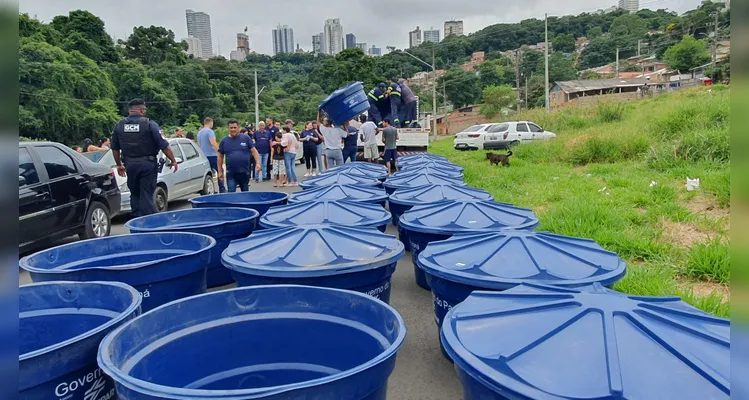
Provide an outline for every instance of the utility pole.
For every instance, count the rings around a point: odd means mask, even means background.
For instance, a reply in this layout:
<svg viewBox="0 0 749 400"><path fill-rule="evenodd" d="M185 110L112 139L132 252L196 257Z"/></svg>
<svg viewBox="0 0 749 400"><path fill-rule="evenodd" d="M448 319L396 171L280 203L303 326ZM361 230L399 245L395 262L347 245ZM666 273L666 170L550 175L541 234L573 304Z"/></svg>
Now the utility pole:
<svg viewBox="0 0 749 400"><path fill-rule="evenodd" d="M265 88L265 87L261 88L258 92L257 70L256 68L254 71L254 80L255 102L255 127L257 128L258 125L260 120L259 115L259 96Z"/></svg>
<svg viewBox="0 0 749 400"><path fill-rule="evenodd" d="M638 57L641 56L641 44L642 40L640 39L638 40L637 55Z"/></svg>
<svg viewBox="0 0 749 400"><path fill-rule="evenodd" d="M619 79L619 49L617 46L616 51L616 65L615 69L616 73L616 79Z"/></svg>
<svg viewBox="0 0 749 400"><path fill-rule="evenodd" d="M548 39L548 14L545 14L545 40L544 45L545 71L545 95L544 93L545 101L545 107L547 112L550 112L549 95L549 59L548 50L549 46Z"/></svg>
<svg viewBox="0 0 749 400"><path fill-rule="evenodd" d="M433 114L431 130L432 138L433 141L436 140L437 130L437 79L435 57L435 47L433 44L432 49L432 70L434 74L433 89Z"/></svg>
<svg viewBox="0 0 749 400"><path fill-rule="evenodd" d="M516 83L516 107L518 113L521 109L520 99L521 101L520 86L520 70L521 50L517 49L515 53L516 57L515 67Z"/></svg>
<svg viewBox="0 0 749 400"><path fill-rule="evenodd" d="M528 104L528 77L525 77L525 108L528 109L529 109Z"/></svg>
<svg viewBox="0 0 749 400"><path fill-rule="evenodd" d="M711 52L711 58L712 62L711 64L712 74L711 79L715 79L716 75L717 53L718 29L719 17L719 13L716 9L715 16L715 22L712 41Z"/></svg>
<svg viewBox="0 0 749 400"><path fill-rule="evenodd" d="M446 83L444 79L443 81L443 112L447 113L446 104L447 104L446 91Z"/></svg>

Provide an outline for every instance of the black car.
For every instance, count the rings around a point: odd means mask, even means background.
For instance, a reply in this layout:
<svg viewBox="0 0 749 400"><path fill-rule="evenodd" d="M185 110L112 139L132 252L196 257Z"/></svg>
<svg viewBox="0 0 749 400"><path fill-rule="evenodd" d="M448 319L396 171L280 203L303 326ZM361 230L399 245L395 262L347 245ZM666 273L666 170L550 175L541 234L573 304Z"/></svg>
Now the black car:
<svg viewBox="0 0 749 400"><path fill-rule="evenodd" d="M111 227L110 217L120 212L120 194L113 171L106 166L95 163L64 145L50 142L19 142L19 228L20 232L19 249L24 251L41 242L77 234L82 239L86 239L109 236Z"/></svg>

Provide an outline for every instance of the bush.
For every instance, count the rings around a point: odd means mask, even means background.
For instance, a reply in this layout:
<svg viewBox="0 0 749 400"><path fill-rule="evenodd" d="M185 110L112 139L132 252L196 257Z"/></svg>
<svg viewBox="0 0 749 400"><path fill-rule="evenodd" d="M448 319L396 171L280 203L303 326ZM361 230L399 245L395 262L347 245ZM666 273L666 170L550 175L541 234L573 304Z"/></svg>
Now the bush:
<svg viewBox="0 0 749 400"><path fill-rule="evenodd" d="M576 143L568 153L568 161L577 165L583 165L593 163L612 163L625 160L633 160L638 158L648 150L649 146L649 141L642 135L634 134L636 135L610 136L594 136L586 140Z"/></svg>
<svg viewBox="0 0 749 400"><path fill-rule="evenodd" d="M600 121L606 123L617 122L623 119L626 108L625 104L620 102L608 102L599 104L596 108L596 112Z"/></svg>
<svg viewBox="0 0 749 400"><path fill-rule="evenodd" d="M730 254L728 245L724 243L718 238L693 246L690 250L689 256L685 268L685 274L690 277L726 284L730 282Z"/></svg>

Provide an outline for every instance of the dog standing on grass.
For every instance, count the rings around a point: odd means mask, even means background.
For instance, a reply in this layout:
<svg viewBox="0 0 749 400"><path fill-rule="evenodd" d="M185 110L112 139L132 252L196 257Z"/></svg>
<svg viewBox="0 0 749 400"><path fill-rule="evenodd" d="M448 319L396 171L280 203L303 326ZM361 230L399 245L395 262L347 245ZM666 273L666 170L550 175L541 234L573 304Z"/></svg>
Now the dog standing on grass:
<svg viewBox="0 0 749 400"><path fill-rule="evenodd" d="M507 155L501 154L497 154L489 152L486 155L487 159L490 160L490 165L499 165L500 163L504 166L508 167L510 166L509 157L513 155L512 151L508 151Z"/></svg>

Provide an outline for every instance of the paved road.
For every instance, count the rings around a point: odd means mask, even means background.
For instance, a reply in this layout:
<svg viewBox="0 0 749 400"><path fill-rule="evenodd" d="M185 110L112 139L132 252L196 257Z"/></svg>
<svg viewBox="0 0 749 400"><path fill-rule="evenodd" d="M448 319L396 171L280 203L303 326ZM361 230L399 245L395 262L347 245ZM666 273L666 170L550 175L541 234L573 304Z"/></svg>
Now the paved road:
<svg viewBox="0 0 749 400"><path fill-rule="evenodd" d="M398 354L396 367L389 381L388 397L393 400L457 400L462 398L462 391L452 364L443 357L439 348L437 331L435 325L431 294L418 287L415 282L410 253L408 253L399 261L393 278L390 304L397 309L405 321L407 328L407 336L404 344ZM275 188L269 182L251 186L250 191L283 191L289 193L301 190L297 187ZM111 235L119 235L128 233L124 226L126 218L114 218ZM190 208L189 201L176 201L169 204L169 210ZM29 275L22 271L18 274L21 285L30 282ZM297 166L297 173L300 179L305 172L303 166ZM396 235L396 230L392 225L388 227L388 234ZM61 242L76 240L69 238Z"/></svg>

